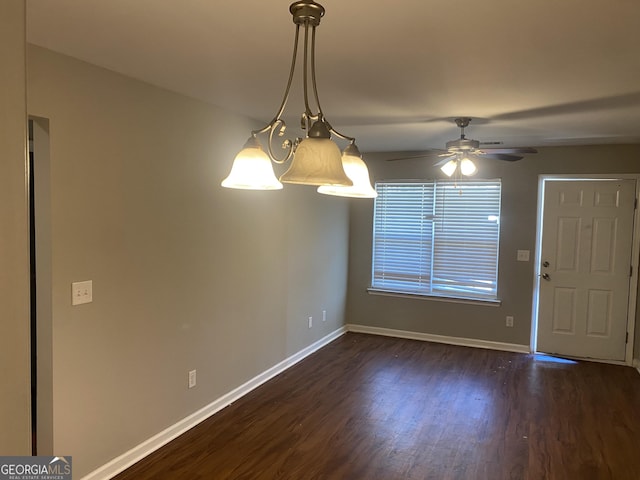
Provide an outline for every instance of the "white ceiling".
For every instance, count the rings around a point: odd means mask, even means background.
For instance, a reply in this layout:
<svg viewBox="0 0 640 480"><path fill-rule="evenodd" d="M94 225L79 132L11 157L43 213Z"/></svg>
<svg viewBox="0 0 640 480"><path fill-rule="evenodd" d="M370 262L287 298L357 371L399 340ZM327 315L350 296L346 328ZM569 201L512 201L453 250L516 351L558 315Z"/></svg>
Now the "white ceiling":
<svg viewBox="0 0 640 480"><path fill-rule="evenodd" d="M457 138L459 131L451 120L458 116L474 117L467 136L483 141L503 141L505 146L534 146L640 142L640 1L636 0L369 0L320 0L327 12L317 31L318 90L325 115L336 129L356 138L361 151L409 151L444 147L445 141ZM27 0L27 29L30 42L266 122L277 112L287 79L295 29L288 8L292 0ZM290 102L287 111L290 126L296 125L303 106L297 94Z"/></svg>

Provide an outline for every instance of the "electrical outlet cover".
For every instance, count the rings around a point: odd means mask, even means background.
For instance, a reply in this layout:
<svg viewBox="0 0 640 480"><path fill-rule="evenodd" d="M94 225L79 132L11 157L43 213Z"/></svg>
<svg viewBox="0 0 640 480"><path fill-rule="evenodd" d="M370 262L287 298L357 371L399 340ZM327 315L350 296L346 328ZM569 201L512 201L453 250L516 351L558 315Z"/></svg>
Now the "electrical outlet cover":
<svg viewBox="0 0 640 480"><path fill-rule="evenodd" d="M84 304L92 302L92 282L90 279L89 281L77 282L72 283L72 306Z"/></svg>

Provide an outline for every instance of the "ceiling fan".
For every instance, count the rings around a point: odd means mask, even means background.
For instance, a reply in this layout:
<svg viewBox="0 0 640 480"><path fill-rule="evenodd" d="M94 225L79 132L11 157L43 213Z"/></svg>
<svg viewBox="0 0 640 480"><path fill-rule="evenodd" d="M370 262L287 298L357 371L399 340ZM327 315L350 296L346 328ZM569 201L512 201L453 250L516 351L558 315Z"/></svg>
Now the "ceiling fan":
<svg viewBox="0 0 640 480"><path fill-rule="evenodd" d="M461 130L460 138L446 142L446 151L437 155L442 159L437 162L433 165L440 167L443 172L448 176L452 176L459 170L462 175L467 176L473 175L477 172L477 168L472 159L480 157L506 161L516 161L523 158L522 154L537 153L537 149L530 147L524 147L504 148L496 147L480 148L481 141L466 138L465 129L472 120L470 117L461 117L455 119L455 123ZM399 160L428 157L434 155L433 152L415 156L393 159L391 160ZM487 142L482 145L498 145L502 142Z"/></svg>

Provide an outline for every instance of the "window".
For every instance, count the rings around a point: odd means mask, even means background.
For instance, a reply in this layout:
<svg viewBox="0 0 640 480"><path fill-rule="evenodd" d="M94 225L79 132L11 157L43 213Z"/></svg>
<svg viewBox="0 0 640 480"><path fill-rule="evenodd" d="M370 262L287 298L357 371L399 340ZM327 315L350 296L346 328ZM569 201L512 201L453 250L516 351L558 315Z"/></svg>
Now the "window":
<svg viewBox="0 0 640 480"><path fill-rule="evenodd" d="M423 182L397 181L376 183L377 196L374 208L372 279L371 289L399 293L478 299L483 300L497 300L497 275L501 186L500 180L478 181L435 181Z"/></svg>

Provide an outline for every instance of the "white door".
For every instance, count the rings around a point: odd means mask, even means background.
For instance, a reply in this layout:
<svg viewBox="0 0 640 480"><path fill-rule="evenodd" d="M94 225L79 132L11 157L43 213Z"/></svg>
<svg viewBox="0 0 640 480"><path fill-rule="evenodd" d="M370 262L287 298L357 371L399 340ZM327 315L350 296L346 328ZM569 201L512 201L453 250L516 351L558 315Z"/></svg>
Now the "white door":
<svg viewBox="0 0 640 480"><path fill-rule="evenodd" d="M538 306L538 351L547 353L586 358L623 361L625 357L630 279L635 193L635 180L600 180L554 181L546 180L544 184L544 196Z"/></svg>

